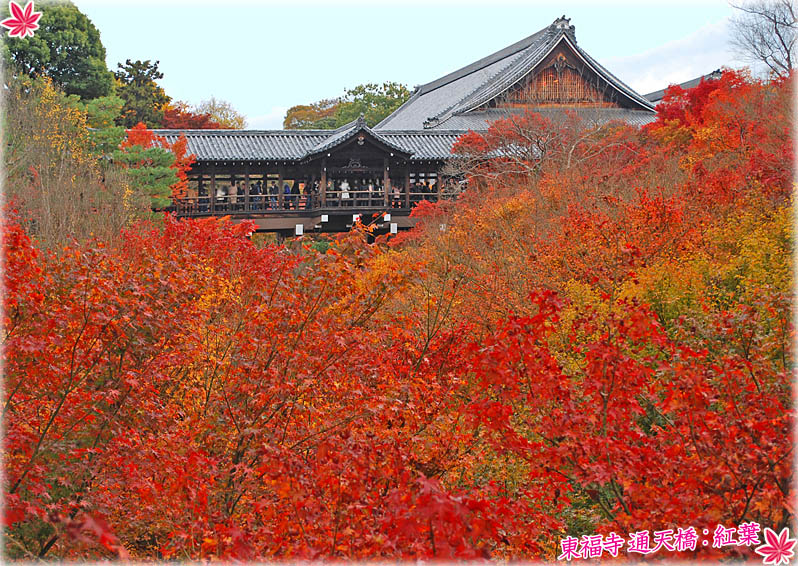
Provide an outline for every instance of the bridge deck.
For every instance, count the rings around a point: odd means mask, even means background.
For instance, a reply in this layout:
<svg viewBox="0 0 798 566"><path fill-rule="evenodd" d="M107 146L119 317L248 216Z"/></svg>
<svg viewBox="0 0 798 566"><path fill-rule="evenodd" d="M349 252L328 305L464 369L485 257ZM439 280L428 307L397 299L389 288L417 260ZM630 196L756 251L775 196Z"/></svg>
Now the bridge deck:
<svg viewBox="0 0 798 566"><path fill-rule="evenodd" d="M193 197L175 200L172 209L179 217L188 218L193 217L230 216L234 221L251 220L255 223L259 232L275 232L287 235L301 233L348 231L357 217L365 224L374 223L376 232L386 232L411 228L415 223L415 219L410 218L410 213L421 200L437 201L437 194L414 195L410 208L399 202L386 203L382 195L373 198L367 197L328 201L322 207L316 195L297 195L287 196L281 207L276 198L268 196L244 198L240 196L217 197L212 204L208 197Z"/></svg>

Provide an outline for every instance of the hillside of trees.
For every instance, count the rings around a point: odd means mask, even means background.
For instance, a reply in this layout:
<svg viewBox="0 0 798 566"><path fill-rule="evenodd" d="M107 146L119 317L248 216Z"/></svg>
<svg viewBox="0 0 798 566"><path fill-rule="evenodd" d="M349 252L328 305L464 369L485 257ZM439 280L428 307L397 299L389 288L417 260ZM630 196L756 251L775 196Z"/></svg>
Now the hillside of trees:
<svg viewBox="0 0 798 566"><path fill-rule="evenodd" d="M454 147L469 187L453 201L416 207L417 228L368 243L368 226L358 225L321 252L299 240L283 245L256 245L251 224L151 216L152 204L179 192L190 158L181 147L164 147L146 127L117 121L135 98L77 100L54 76L12 84L4 119L11 127L4 174L9 200L3 212L4 280L4 556L16 560L108 560L437 559L556 560L570 539L586 554L596 543L646 530L665 536L757 524L778 531L794 522L792 366L794 79L757 80L743 72L730 71L689 91L671 88L654 123L640 130L614 123L591 129L572 116L556 122L531 114L497 122L484 134L468 133ZM656 551L666 559L753 559L753 545L727 542ZM110 128L129 128L124 145ZM118 82L140 71L130 62ZM626 544L618 555L639 558Z"/></svg>

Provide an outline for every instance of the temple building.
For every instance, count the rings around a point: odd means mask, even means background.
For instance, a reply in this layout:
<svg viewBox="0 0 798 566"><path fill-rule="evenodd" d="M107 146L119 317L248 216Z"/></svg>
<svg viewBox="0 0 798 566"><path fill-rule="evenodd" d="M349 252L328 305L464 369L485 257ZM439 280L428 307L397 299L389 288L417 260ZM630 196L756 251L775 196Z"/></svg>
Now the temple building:
<svg viewBox="0 0 798 566"><path fill-rule="evenodd" d="M620 120L639 127L655 119L654 104L630 88L591 57L577 44L574 26L564 16L533 35L429 83L416 87L408 101L371 129L362 117L335 130L155 130L172 143L183 133L188 141L188 151L197 157L189 176L191 195L174 204L179 216L227 215L255 220L259 230L298 234L312 231L333 232L347 229L359 214L364 219L382 211L391 215L379 227L385 231L411 227L410 209L422 199L434 201L457 193L461 180L443 175L444 166L452 157L451 148L459 136L469 131L485 131L494 120L529 111L555 116L569 110L582 116L588 125Z"/></svg>
<svg viewBox="0 0 798 566"><path fill-rule="evenodd" d="M718 69L708 74L674 85L686 90L697 87L701 82L705 82L717 80L721 78L723 73L723 69ZM645 98L655 105L659 103L664 97L668 87L644 95Z"/></svg>

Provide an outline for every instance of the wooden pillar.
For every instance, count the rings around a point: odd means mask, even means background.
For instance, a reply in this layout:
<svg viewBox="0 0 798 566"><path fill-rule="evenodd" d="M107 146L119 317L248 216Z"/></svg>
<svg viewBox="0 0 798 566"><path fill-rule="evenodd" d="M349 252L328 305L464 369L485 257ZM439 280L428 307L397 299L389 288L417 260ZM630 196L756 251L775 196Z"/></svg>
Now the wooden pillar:
<svg viewBox="0 0 798 566"><path fill-rule="evenodd" d="M404 192L405 208L410 208L410 180L409 163L408 167L405 172L404 188Z"/></svg>
<svg viewBox="0 0 798 566"><path fill-rule="evenodd" d="M210 211L211 215L215 215L216 209L216 173L214 165L210 165L211 190L210 201Z"/></svg>
<svg viewBox="0 0 798 566"><path fill-rule="evenodd" d="M268 192L269 172L268 168L265 168L263 174L265 191L265 195L262 197L263 207L264 210L271 209L271 196Z"/></svg>
<svg viewBox="0 0 798 566"><path fill-rule="evenodd" d="M269 210L269 170L264 168L265 169L261 169L260 173L263 178L263 182L260 191L260 210Z"/></svg>
<svg viewBox="0 0 798 566"><path fill-rule="evenodd" d="M383 189L384 195L384 203L387 208L389 201L390 185L389 162L389 158L384 158L384 185Z"/></svg>
<svg viewBox="0 0 798 566"><path fill-rule="evenodd" d="M184 213L187 212L194 214L200 211L202 198L201 195L203 188L202 173L194 175L188 180L196 180L196 192L193 198L190 189L187 195L188 199L182 207L178 207L184 209Z"/></svg>
<svg viewBox="0 0 798 566"><path fill-rule="evenodd" d="M442 188L442 179L441 175L440 170L436 170L436 186L437 198L437 202L441 202Z"/></svg>
<svg viewBox="0 0 798 566"><path fill-rule="evenodd" d="M244 169L245 187L245 199L244 210L249 213L250 209L250 178L249 165L246 165Z"/></svg>
<svg viewBox="0 0 798 566"><path fill-rule="evenodd" d="M320 193L320 205L323 209L326 205L327 179L327 174L326 167L327 163L326 158L323 158L321 162L321 170Z"/></svg>
<svg viewBox="0 0 798 566"><path fill-rule="evenodd" d="M278 207L281 211L284 207L284 195L283 191L284 175L284 168L282 165L278 167Z"/></svg>

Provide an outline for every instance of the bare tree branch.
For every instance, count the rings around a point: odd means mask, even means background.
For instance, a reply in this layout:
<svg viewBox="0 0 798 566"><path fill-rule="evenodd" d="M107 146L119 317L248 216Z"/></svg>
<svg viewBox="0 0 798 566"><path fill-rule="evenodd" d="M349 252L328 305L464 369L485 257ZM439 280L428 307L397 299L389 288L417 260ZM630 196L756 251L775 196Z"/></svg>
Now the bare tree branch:
<svg viewBox="0 0 798 566"><path fill-rule="evenodd" d="M742 4L731 4L741 13L731 21L733 35L731 43L740 56L751 63L764 64L773 75L786 76L792 71L796 38L796 19L792 0L755 0Z"/></svg>

